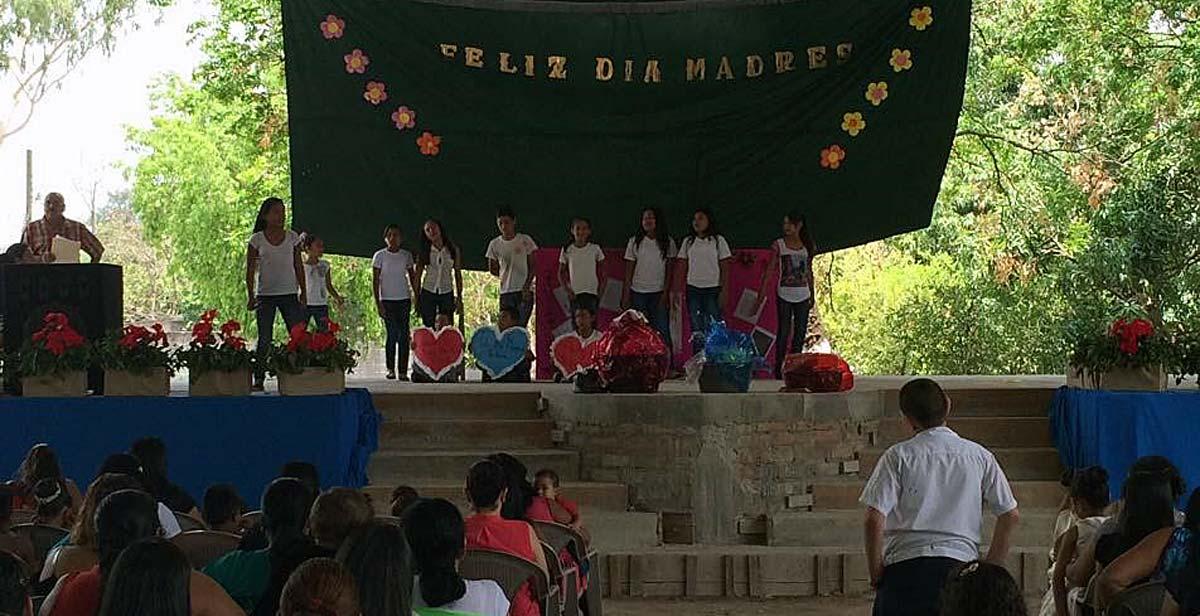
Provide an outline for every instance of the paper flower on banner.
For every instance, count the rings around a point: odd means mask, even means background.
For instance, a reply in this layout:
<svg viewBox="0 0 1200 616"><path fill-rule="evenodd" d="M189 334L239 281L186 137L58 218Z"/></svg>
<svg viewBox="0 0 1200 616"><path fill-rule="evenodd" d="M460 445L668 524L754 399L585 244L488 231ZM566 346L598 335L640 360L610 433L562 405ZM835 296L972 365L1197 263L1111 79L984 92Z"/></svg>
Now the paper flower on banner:
<svg viewBox="0 0 1200 616"><path fill-rule="evenodd" d="M426 131L416 140L422 154L426 156L435 156L439 154L440 149L441 137Z"/></svg>
<svg viewBox="0 0 1200 616"><path fill-rule="evenodd" d="M369 57L363 53L360 49L354 49L351 53L344 56L345 66L347 72L361 74L365 72L366 68L369 64Z"/></svg>
<svg viewBox="0 0 1200 616"><path fill-rule="evenodd" d="M335 39L340 39L344 35L345 29L345 24L344 20L330 13L320 24L320 29L324 38L328 40Z"/></svg>
<svg viewBox="0 0 1200 616"><path fill-rule="evenodd" d="M833 145L822 150L821 155L820 163L823 168L834 170L838 169L846 157L846 153L843 148L838 145Z"/></svg>
<svg viewBox="0 0 1200 616"><path fill-rule="evenodd" d="M914 27L917 31L923 31L933 23L932 9L929 5L912 9L909 21L910 26Z"/></svg>
<svg viewBox="0 0 1200 616"><path fill-rule="evenodd" d="M866 92L865 97L873 106L879 106L888 96L888 83L882 82L873 82L869 84Z"/></svg>
<svg viewBox="0 0 1200 616"><path fill-rule="evenodd" d="M845 131L852 137L856 137L860 132L866 128L866 122L863 118L862 113L858 112L844 113L841 129Z"/></svg>
<svg viewBox="0 0 1200 616"><path fill-rule="evenodd" d="M891 58L889 62L895 72L899 73L905 70L911 69L913 65L912 58L912 54L910 50L892 49Z"/></svg>
<svg viewBox="0 0 1200 616"><path fill-rule="evenodd" d="M405 106L401 106L391 114L391 118L397 129L401 130L410 129L415 126L416 112Z"/></svg>
<svg viewBox="0 0 1200 616"><path fill-rule="evenodd" d="M373 105L378 105L388 99L388 95L386 91L386 86L383 82L369 81L366 85L363 97Z"/></svg>

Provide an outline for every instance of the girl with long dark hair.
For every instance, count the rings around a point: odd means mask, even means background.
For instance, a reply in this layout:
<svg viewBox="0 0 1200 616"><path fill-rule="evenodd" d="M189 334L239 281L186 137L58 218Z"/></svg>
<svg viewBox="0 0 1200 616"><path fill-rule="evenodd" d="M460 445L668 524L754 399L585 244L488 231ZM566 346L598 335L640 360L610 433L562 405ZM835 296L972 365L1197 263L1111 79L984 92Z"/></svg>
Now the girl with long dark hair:
<svg viewBox="0 0 1200 616"><path fill-rule="evenodd" d="M375 521L369 523L344 542L337 554L337 560L343 564L356 579L362 616L412 616L411 594L413 589L409 549L403 532L399 526L391 522Z"/></svg>
<svg viewBox="0 0 1200 616"><path fill-rule="evenodd" d="M135 542L123 550L113 566L106 583L99 616L131 616L137 614L152 614L156 616L191 616L190 586L192 569L186 557L179 548L160 537Z"/></svg>
<svg viewBox="0 0 1200 616"><path fill-rule="evenodd" d="M56 452L47 444L41 443L30 448L16 474L14 509L33 509L37 504L32 492L37 483L44 479L52 479L58 482L69 496L72 510L77 510L82 505L83 497L75 482L65 477Z"/></svg>
<svg viewBox="0 0 1200 616"><path fill-rule="evenodd" d="M782 379L781 367L786 354L802 352L806 336L810 311L814 304L815 292L812 271L812 261L817 251L804 216L792 210L783 217L782 236L770 244L771 257L761 285L758 291L757 312L767 300L767 283L778 273L775 295L778 322L775 342L774 373L776 379Z"/></svg>
<svg viewBox="0 0 1200 616"><path fill-rule="evenodd" d="M1101 606L1108 605L1119 593L1145 579L1160 579L1164 581L1168 595L1162 614L1192 616L1200 613L1200 488L1193 491L1188 500L1185 523L1179 528L1164 528L1157 530L1110 564L1097 578L1097 593Z"/></svg>
<svg viewBox="0 0 1200 616"><path fill-rule="evenodd" d="M245 280L247 296L247 309L256 313L257 331L257 353L265 354L271 345L275 314L278 311L289 329L306 318L304 307L307 303L306 279L301 250L301 237L286 226L286 209L283 200L277 197L269 197L262 202L248 243L246 255ZM261 387L266 374L261 371L255 375L255 385Z"/></svg>
<svg viewBox="0 0 1200 616"><path fill-rule="evenodd" d="M661 209L656 207L647 207L642 210L637 230L628 240L624 257L626 264L622 305L625 309L632 308L642 313L662 337L669 353L671 348L670 321L671 264L678 254L676 242L670 237L667 221Z"/></svg>
<svg viewBox="0 0 1200 616"><path fill-rule="evenodd" d="M511 604L497 583L491 580L464 580L457 570L464 553L465 541L464 520L457 507L442 498L419 501L407 509L404 520L404 531L414 560L414 571L412 601L414 609L419 615L426 608L491 616L506 616Z"/></svg>
<svg viewBox="0 0 1200 616"><path fill-rule="evenodd" d="M463 278L459 248L451 239L441 220L431 218L424 223L421 236L421 246L416 258L416 268L415 279L421 282L418 300L418 311L425 327L434 327L438 314L454 315L457 311L461 318L463 309Z"/></svg>
<svg viewBox="0 0 1200 616"><path fill-rule="evenodd" d="M687 302L691 324L693 353L703 349L707 333L712 324L722 319L722 312L727 300L729 265L732 253L727 241L719 232L714 214L709 208L698 208L694 213L690 232L681 243L678 257L683 264L683 276L687 284Z"/></svg>

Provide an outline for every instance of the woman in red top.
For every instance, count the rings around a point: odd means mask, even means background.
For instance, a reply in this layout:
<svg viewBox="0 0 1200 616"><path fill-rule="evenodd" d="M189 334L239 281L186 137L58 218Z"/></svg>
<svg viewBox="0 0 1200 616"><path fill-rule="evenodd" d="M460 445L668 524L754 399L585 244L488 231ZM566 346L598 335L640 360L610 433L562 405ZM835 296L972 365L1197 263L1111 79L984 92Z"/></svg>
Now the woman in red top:
<svg viewBox="0 0 1200 616"><path fill-rule="evenodd" d="M472 466L468 474L467 491L474 513L465 519L465 535L467 547L493 550L510 554L535 563L544 573L548 570L541 544L532 527L527 522L502 518L500 512L507 494L505 473L499 465L489 460L483 460ZM539 616L540 610L529 582L525 582L518 590L512 601L509 616Z"/></svg>

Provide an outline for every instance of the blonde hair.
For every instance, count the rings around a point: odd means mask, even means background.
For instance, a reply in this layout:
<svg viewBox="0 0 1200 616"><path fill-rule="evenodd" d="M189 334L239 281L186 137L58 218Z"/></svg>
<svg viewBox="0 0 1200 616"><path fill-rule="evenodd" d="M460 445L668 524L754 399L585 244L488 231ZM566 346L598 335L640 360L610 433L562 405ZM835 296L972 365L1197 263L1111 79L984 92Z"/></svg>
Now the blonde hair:
<svg viewBox="0 0 1200 616"><path fill-rule="evenodd" d="M84 499L80 514L70 535L71 543L76 546L89 549L96 549L96 539L95 514L102 500L109 495L121 490L131 489L142 490L142 485L136 478L129 475L114 473L105 473L96 478L89 486Z"/></svg>
<svg viewBox="0 0 1200 616"><path fill-rule="evenodd" d="M279 604L279 616L357 616L360 612L357 587L354 578L344 566L335 560L328 558L315 558L305 562L292 573L283 589Z"/></svg>

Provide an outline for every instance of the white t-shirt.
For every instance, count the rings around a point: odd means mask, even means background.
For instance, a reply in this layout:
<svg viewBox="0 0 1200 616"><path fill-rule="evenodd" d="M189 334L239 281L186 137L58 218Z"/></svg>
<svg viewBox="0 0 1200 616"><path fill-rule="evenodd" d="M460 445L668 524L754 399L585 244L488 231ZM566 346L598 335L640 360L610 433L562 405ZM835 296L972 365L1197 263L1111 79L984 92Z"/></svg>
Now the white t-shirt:
<svg viewBox="0 0 1200 616"><path fill-rule="evenodd" d="M327 283L330 273L330 265L328 261L321 259L315 265L305 261L304 266L306 279L307 299L307 306L328 306L328 298Z"/></svg>
<svg viewBox="0 0 1200 616"><path fill-rule="evenodd" d="M270 243L261 231L253 234L249 241L249 246L255 249L258 255L257 282L257 296L296 295L299 291L294 268L295 249L300 241L299 235L290 229L285 232L284 240L277 246Z"/></svg>
<svg viewBox="0 0 1200 616"><path fill-rule="evenodd" d="M589 243L581 248L571 243L560 252L559 264L567 264L571 288L576 294L583 293L598 295L599 291L599 283L596 264L604 260L603 250L597 244Z"/></svg>
<svg viewBox="0 0 1200 616"><path fill-rule="evenodd" d="M731 258L732 254L728 244L723 236L718 235L702 239L694 237L685 238L680 248L679 256L688 262L687 285L698 288L712 288L720 286L720 260Z"/></svg>
<svg viewBox="0 0 1200 616"><path fill-rule="evenodd" d="M421 283L422 289L437 294L451 293L454 289L453 283L454 257L453 250L447 245L443 245L442 249L432 248L430 252L428 264L424 268L423 279Z"/></svg>
<svg viewBox="0 0 1200 616"><path fill-rule="evenodd" d="M668 250L665 259L657 242L649 238L643 238L640 247L637 243L637 238L630 238L627 244L624 260L635 262L634 270L630 286L631 291L639 293L657 293L663 291L664 287L666 271L669 261L677 256L677 247L673 238L669 238Z"/></svg>
<svg viewBox="0 0 1200 616"><path fill-rule="evenodd" d="M486 616L507 616L511 604L498 584L492 580L464 580L466 587L465 595L456 601L439 607L436 609ZM414 609L428 607L420 591L420 575L414 575L413 580L412 604Z"/></svg>
<svg viewBox="0 0 1200 616"><path fill-rule="evenodd" d="M779 262L779 268L778 298L790 303L797 303L807 301L811 296L809 276L809 260L810 256L806 248L793 249L788 247L783 239L775 241Z"/></svg>
<svg viewBox="0 0 1200 616"><path fill-rule="evenodd" d="M500 293L521 292L529 274L528 267L528 256L536 250L537 246L531 237L525 234L517 233L512 240L506 240L501 236L494 238L487 247L486 256L489 260L493 259L499 262L501 284Z"/></svg>
<svg viewBox="0 0 1200 616"><path fill-rule="evenodd" d="M860 498L861 503L885 515L885 565L923 557L944 557L966 562L977 559L981 542L982 506L986 504L997 517L1018 508L1008 480L991 452L976 443L962 438L947 426L927 429L888 449L880 459Z"/></svg>
<svg viewBox="0 0 1200 616"><path fill-rule="evenodd" d="M414 267L413 257L409 251L402 249L392 252L385 248L377 251L374 256L372 262L373 268L380 270L380 290L379 299L389 301L407 300L411 299L411 293L408 274Z"/></svg>

